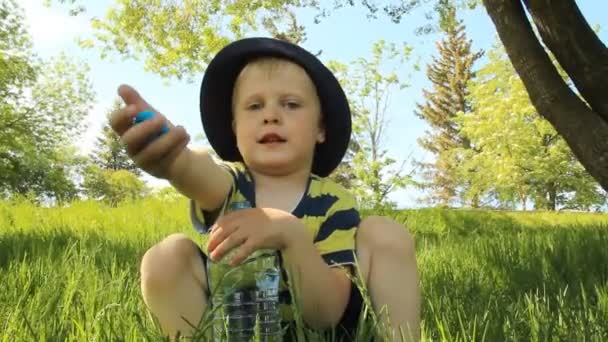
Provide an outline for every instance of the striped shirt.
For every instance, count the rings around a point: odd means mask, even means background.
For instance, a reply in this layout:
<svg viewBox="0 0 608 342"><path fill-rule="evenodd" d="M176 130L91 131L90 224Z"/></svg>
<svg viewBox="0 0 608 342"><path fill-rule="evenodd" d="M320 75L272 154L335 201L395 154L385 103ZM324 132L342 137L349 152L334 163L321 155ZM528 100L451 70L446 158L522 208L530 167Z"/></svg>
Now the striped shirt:
<svg viewBox="0 0 608 342"><path fill-rule="evenodd" d="M360 221L360 217L354 196L343 187L327 178L311 174L309 178L304 195L291 214L302 220L308 232L313 238L314 245L322 258L330 267L354 265L355 261L355 233ZM224 206L229 208L232 203L247 201L255 208L255 186L252 178L243 163L234 163L222 162L221 166L225 167L233 177L233 185ZM207 230L214 222L220 210L210 212L197 208L193 200L191 203L191 217L194 227L201 233L202 241L201 248L204 254L208 256L207 247L208 234L206 234ZM283 276L280 287L281 312L285 321L292 320L293 310L291 297L286 282L286 275L283 269Z"/></svg>

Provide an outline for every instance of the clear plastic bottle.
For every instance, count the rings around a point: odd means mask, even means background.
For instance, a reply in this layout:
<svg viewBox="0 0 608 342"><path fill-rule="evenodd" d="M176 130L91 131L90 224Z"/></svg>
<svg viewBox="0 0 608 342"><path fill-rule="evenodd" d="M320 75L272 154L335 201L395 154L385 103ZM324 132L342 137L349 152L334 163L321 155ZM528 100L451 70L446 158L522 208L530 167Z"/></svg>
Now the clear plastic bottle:
<svg viewBox="0 0 608 342"><path fill-rule="evenodd" d="M278 253L273 250L257 250L238 266L232 267L228 264L236 249L227 254L218 262L207 261L207 271L211 295L210 302L214 317L213 330L214 341L242 342L256 340L269 342L282 341L281 320L278 295L281 273ZM238 202L232 204L228 210L232 211L251 207L248 202Z"/></svg>

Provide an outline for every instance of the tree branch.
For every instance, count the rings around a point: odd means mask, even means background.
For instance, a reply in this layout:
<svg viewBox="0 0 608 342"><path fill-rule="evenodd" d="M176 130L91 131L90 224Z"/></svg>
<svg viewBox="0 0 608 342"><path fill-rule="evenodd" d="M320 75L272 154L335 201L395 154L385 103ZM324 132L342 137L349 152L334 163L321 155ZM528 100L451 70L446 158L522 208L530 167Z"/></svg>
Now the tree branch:
<svg viewBox="0 0 608 342"><path fill-rule="evenodd" d="M608 189L608 127L608 123L595 113L568 87L560 76L534 34L520 1L508 0L484 0L485 7L495 25L501 40L513 65L523 82L532 102L539 114L546 118L564 138L578 159L589 173L601 184L604 189Z"/></svg>
<svg viewBox="0 0 608 342"><path fill-rule="evenodd" d="M562 0L558 1L546 0L524 0L526 6L530 12L543 41L555 56L560 64L568 74L577 88L593 110L599 114L608 123L608 100L605 90L608 85L608 50L589 25L573 0Z"/></svg>

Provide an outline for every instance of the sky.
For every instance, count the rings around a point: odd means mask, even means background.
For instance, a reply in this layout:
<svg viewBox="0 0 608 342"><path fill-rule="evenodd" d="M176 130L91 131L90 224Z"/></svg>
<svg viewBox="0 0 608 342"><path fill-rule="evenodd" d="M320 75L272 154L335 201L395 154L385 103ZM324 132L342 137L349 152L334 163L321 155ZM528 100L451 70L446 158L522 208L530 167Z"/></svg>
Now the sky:
<svg viewBox="0 0 608 342"><path fill-rule="evenodd" d="M96 95L96 100L88 119L89 130L77 144L84 154L90 150L106 119L105 114L117 96L116 91L119 85L124 83L132 85L157 109L165 115L176 125L183 125L193 138L204 133L200 122L199 97L201 74L193 83L165 80L154 74L144 71L143 61L123 60L115 55L107 59L101 59L97 50L82 50L75 42L77 37L89 37L92 32L89 21L91 17L103 17L114 1L108 0L85 1L87 11L82 15L74 17L68 15L67 8L60 5L45 7L42 0L20 0L37 55L44 58L55 56L63 52L90 65L89 77ZM323 50L320 58L324 62L335 60L346 63L360 57L370 57L372 44L380 39L399 44L405 42L414 48L413 59L419 60L422 67L418 72L408 65L397 70L400 76L411 85L407 88L392 92L387 114L389 123L384 143L390 157L399 162L406 160L406 171L411 170L411 160L431 161L433 156L418 146L417 139L423 136L428 128L425 122L414 115L416 103L423 103L422 89L430 89L431 85L424 72L427 64L436 53L435 43L440 37L436 35L419 36L414 34L415 28L425 23L424 11L417 11L403 18L402 23L396 24L381 16L377 19L368 19L364 10L358 6L338 10L317 24L313 23L311 11L301 11L297 13L298 22L306 27L307 39L302 45L311 51ZM496 31L484 8L459 13L467 26L467 35L472 41L473 51L490 49L497 39ZM599 35L605 44L608 40L608 34L605 27L608 22L608 2L604 0L578 0L577 4L591 25L601 24ZM390 195L400 208L411 208L425 206L417 201L423 194L409 186ZM168 182L147 176L146 181L153 186L167 186ZM201 142L193 141L190 145L197 146ZM483 58L476 65L483 63Z"/></svg>

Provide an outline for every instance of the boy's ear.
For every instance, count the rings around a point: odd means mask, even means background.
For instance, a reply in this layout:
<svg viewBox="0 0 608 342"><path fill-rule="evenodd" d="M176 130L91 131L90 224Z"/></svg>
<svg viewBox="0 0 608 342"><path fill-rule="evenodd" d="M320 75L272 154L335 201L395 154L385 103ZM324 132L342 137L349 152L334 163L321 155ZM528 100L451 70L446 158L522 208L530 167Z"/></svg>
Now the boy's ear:
<svg viewBox="0 0 608 342"><path fill-rule="evenodd" d="M325 142L326 137L325 128L323 123L320 123L319 126L319 130L317 134L316 141L320 144Z"/></svg>

